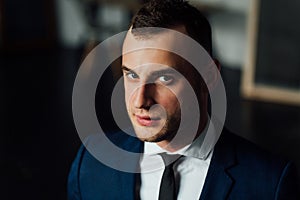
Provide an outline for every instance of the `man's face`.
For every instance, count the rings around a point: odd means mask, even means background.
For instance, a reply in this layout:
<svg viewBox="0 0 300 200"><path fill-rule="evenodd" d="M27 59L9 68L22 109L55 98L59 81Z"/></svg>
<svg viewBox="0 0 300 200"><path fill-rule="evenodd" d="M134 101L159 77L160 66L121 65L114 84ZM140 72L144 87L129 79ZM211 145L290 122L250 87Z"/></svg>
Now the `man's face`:
<svg viewBox="0 0 300 200"><path fill-rule="evenodd" d="M168 143L175 135L180 124L182 113L181 105L189 105L189 100L186 96L186 90L189 83L187 80L192 79L192 74L191 68L187 62L173 53L157 49L140 49L123 55L122 60L122 68L124 77L125 97L126 105L128 114L136 133L137 137L142 141ZM142 40L127 36L124 43L124 47L129 46L133 43L141 43L141 45L151 39ZM169 38L173 36L169 36L168 41L172 46L172 42L176 42L176 38Z"/></svg>

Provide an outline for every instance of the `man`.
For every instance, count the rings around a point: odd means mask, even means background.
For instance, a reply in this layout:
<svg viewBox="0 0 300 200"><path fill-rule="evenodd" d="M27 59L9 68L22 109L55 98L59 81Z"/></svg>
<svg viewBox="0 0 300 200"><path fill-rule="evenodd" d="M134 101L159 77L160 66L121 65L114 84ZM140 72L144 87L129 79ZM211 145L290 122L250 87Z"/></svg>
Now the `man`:
<svg viewBox="0 0 300 200"><path fill-rule="evenodd" d="M271 155L259 149L252 144L230 133L225 128L219 139L217 133L208 131L211 118L208 114L208 92L218 80L218 75L215 70L219 67L218 63L209 65L204 69L201 77L192 64L173 52L166 51L181 42L177 37L177 33L187 35L197 41L212 56L210 25L198 10L182 0L152 0L141 8L134 18L123 44L123 52L128 52L122 56L122 67L124 82L126 108L136 137L131 136L122 132L107 134L108 138L119 147L127 151L143 153L139 160L132 161L132 167L136 164L142 173L133 173L112 168L93 157L86 147L91 146L103 146L103 141L90 137L86 140L85 145L81 147L71 169L68 184L68 199L218 199L297 199L297 189L294 172L291 163ZM142 48L154 44L162 44L165 48L158 49ZM195 93L197 102L189 92L191 88ZM167 29L147 29L147 27L158 27ZM126 50L135 48L139 50L129 52Z"/></svg>

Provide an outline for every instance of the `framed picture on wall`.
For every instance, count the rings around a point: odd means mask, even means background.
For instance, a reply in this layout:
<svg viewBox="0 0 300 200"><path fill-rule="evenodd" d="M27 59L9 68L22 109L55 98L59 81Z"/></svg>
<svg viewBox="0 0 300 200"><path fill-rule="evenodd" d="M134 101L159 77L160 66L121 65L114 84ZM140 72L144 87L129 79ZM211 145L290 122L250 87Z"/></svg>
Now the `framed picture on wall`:
<svg viewBox="0 0 300 200"><path fill-rule="evenodd" d="M249 15L247 50L247 59L243 74L241 88L242 96L246 98L251 99L290 104L296 105L300 105L300 28L299 24L300 14L300 1L287 2L283 0L261 1L263 0L252 0Z"/></svg>

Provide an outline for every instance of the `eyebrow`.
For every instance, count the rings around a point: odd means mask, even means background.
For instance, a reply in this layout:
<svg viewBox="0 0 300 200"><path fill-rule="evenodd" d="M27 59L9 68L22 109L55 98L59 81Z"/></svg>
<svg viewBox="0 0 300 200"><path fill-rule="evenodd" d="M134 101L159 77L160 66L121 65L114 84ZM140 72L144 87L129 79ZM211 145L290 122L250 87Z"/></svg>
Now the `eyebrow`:
<svg viewBox="0 0 300 200"><path fill-rule="evenodd" d="M175 74L174 70L175 72L176 70L175 69L171 69L167 68L169 69L164 69L157 71L155 71L151 74L155 76L167 74Z"/></svg>
<svg viewBox="0 0 300 200"><path fill-rule="evenodd" d="M151 74L152 76L156 76L166 74L174 74L174 70L177 71L176 69L171 69L167 68L169 69L164 69L156 71L155 71L152 73ZM135 71L123 65L121 68L123 71L130 71L134 73L135 73ZM180 73L179 71L178 73Z"/></svg>
<svg viewBox="0 0 300 200"><path fill-rule="evenodd" d="M124 71L130 71L135 72L133 70L123 65L122 65L121 69Z"/></svg>

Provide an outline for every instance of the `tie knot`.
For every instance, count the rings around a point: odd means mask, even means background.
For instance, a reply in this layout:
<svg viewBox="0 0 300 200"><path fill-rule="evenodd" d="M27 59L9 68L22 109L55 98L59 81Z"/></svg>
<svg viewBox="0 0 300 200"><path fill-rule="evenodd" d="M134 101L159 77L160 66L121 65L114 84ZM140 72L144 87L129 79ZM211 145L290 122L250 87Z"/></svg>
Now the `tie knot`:
<svg viewBox="0 0 300 200"><path fill-rule="evenodd" d="M178 154L173 154L161 153L160 155L162 158L164 162L165 166L167 166L171 165L171 166L181 157L183 156Z"/></svg>

